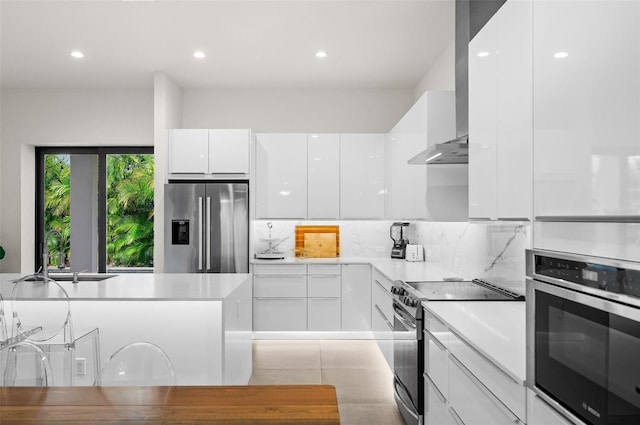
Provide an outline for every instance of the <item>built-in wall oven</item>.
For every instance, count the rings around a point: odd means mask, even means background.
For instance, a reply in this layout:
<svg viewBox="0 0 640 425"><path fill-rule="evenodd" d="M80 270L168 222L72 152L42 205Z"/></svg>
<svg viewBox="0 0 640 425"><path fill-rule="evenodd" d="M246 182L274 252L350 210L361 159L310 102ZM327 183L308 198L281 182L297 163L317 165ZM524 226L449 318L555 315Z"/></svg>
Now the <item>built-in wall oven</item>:
<svg viewBox="0 0 640 425"><path fill-rule="evenodd" d="M527 385L542 398L576 424L603 425L640 424L640 263L546 251L534 250L527 252Z"/></svg>

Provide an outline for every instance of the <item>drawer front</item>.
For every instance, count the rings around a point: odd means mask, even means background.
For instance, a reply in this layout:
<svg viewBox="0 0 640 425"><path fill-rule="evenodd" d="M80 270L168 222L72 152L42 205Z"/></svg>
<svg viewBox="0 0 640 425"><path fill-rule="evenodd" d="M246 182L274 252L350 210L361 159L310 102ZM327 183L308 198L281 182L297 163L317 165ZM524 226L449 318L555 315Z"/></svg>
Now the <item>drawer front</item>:
<svg viewBox="0 0 640 425"><path fill-rule="evenodd" d="M261 297L289 297L293 298L298 297L307 297L307 280L306 276L254 276L253 282L254 284L254 292L253 296L256 298Z"/></svg>
<svg viewBox="0 0 640 425"><path fill-rule="evenodd" d="M380 309L384 315L387 320L391 322L393 321L393 302L390 293L385 290L382 286L374 281L372 288L372 304Z"/></svg>
<svg viewBox="0 0 640 425"><path fill-rule="evenodd" d="M391 291L392 281L380 272L377 269L373 268L372 275L372 279L374 283L378 283L383 286L386 290L390 292Z"/></svg>
<svg viewBox="0 0 640 425"><path fill-rule="evenodd" d="M424 310L424 317L423 321L424 325L424 329L430 332L432 336L436 338L440 344L446 348L448 348L449 342L449 336L450 332L447 326L435 316L427 310Z"/></svg>
<svg viewBox="0 0 640 425"><path fill-rule="evenodd" d="M307 264L308 270L308 275L328 275L341 276L341 268L340 264L320 265L321 264Z"/></svg>
<svg viewBox="0 0 640 425"><path fill-rule="evenodd" d="M430 379L426 374L424 377L424 419L425 417L424 423L430 425L457 425L453 418L449 412L445 396L441 392L437 386Z"/></svg>
<svg viewBox="0 0 640 425"><path fill-rule="evenodd" d="M253 299L254 310L253 315L253 327L254 331L305 331L307 328L307 302L306 298L281 298L265 299Z"/></svg>
<svg viewBox="0 0 640 425"><path fill-rule="evenodd" d="M424 353L424 363L425 373L432 379L434 384L438 387L445 398L449 397L448 357L448 353L444 345L427 330L424 330L424 337L425 348Z"/></svg>
<svg viewBox="0 0 640 425"><path fill-rule="evenodd" d="M308 287L308 297L335 297L339 298L341 295L341 276L325 275L309 275L307 279Z"/></svg>
<svg viewBox="0 0 640 425"><path fill-rule="evenodd" d="M257 264L253 264L253 274L257 276L264 275L280 275L295 274L306 275L307 271L307 264L277 264L273 265Z"/></svg>
<svg viewBox="0 0 640 425"><path fill-rule="evenodd" d="M339 331L341 328L341 303L339 298L308 298L308 330L313 331Z"/></svg>
<svg viewBox="0 0 640 425"><path fill-rule="evenodd" d="M531 390L527 389L527 425L571 425L571 422L546 403L546 402L539 397Z"/></svg>
<svg viewBox="0 0 640 425"><path fill-rule="evenodd" d="M521 419L524 420L526 415L526 390L524 386L516 382L504 372L485 357L453 333L449 333L449 349L452 354L513 412Z"/></svg>
<svg viewBox="0 0 640 425"><path fill-rule="evenodd" d="M449 396L450 404L455 413L462 421L466 425L512 425L515 423L521 423L515 415L511 412L485 387L467 370L466 370L451 357L449 367Z"/></svg>
<svg viewBox="0 0 640 425"><path fill-rule="evenodd" d="M377 344L389 366L390 370L393 370L393 324L387 321L382 314L377 308L374 308L372 315L372 330Z"/></svg>

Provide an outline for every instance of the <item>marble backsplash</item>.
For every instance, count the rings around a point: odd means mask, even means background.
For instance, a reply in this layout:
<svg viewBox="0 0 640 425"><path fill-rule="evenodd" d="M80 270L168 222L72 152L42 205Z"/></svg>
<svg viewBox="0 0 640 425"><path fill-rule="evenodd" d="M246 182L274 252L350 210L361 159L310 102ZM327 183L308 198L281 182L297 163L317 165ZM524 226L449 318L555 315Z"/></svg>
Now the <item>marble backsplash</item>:
<svg viewBox="0 0 640 425"><path fill-rule="evenodd" d="M409 242L424 245L426 261L451 271L452 275L467 278L481 278L511 289L519 293L524 293L525 265L525 249L531 247L531 227L530 223L512 222L415 222L409 226L408 233ZM267 249L266 238L287 238L277 247L288 257L294 257L295 235L295 226L299 224L328 224L340 226L340 257L389 257L392 244L389 234L389 227L393 221L319 221L255 220L253 224L253 251L258 252ZM271 230L267 226L268 222L272 225Z"/></svg>

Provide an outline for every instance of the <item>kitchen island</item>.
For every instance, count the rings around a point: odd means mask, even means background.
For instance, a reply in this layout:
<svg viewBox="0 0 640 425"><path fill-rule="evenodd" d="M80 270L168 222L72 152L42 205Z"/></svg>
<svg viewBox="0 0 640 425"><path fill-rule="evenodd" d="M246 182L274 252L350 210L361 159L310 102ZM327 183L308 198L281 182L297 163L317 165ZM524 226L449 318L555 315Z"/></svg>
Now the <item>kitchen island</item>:
<svg viewBox="0 0 640 425"><path fill-rule="evenodd" d="M172 361L176 372L178 385L196 385L247 384L251 376L252 286L250 274L144 274L132 273L118 275L101 281L59 282L69 295L73 324L77 334L84 329L99 328L101 364L105 362L113 352L125 344L135 341L148 341L160 346ZM15 274L0 274L0 292L5 300L5 313L9 327L12 313L11 293L14 280L22 276ZM19 302L39 303L44 311L51 309L54 302L26 296ZM92 385L92 376L75 374L75 385ZM91 370L88 363L86 369Z"/></svg>

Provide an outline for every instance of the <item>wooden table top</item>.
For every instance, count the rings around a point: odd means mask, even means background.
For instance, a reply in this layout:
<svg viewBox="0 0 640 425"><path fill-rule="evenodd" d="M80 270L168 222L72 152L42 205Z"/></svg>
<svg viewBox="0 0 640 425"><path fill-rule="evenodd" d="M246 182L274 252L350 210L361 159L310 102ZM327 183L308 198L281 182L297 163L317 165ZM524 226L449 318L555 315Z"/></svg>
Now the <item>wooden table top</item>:
<svg viewBox="0 0 640 425"><path fill-rule="evenodd" d="M7 424L168 424L188 425L193 424L301 424L336 425L340 423L335 387L327 385L266 385L262 386L192 386L144 387L0 387L0 424Z"/></svg>

